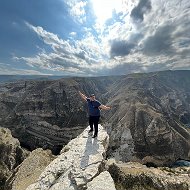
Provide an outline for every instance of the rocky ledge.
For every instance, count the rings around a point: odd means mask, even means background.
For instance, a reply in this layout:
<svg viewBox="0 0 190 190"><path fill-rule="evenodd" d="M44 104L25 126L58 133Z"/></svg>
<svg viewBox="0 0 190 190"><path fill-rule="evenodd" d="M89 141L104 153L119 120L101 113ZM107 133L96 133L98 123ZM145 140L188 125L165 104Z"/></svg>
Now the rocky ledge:
<svg viewBox="0 0 190 190"><path fill-rule="evenodd" d="M109 160L107 163L109 169L108 170L113 178L116 186L116 189L121 190L176 190L190 190L190 167L183 167L173 168L163 167L155 168L151 167L149 168L139 163L135 162L121 163L117 163L116 164L114 160Z"/></svg>
<svg viewBox="0 0 190 190"><path fill-rule="evenodd" d="M18 139L12 137L11 132L9 129L4 128L0 127L0 190L3 189L4 189L5 182L9 176L10 175L11 175L14 169L25 159L28 154L28 152L22 149L18 140Z"/></svg>
<svg viewBox="0 0 190 190"><path fill-rule="evenodd" d="M108 145L109 141L109 137L107 133L100 124L98 138L93 139L91 135L88 134L88 128L84 130L84 132L76 138L70 141L62 150L60 155L49 164L41 174L37 181L28 187L27 190L62 190L60 189L69 190L81 190L85 189L92 190L90 189L102 190L104 189L115 190L115 186L113 180L110 175L109 172L105 171L105 160L106 152Z"/></svg>
<svg viewBox="0 0 190 190"><path fill-rule="evenodd" d="M54 154L53 156L50 150L43 150L42 148L38 148L31 152L29 156L16 168L15 169L11 176L7 179L4 190L5 189L8 190L25 190L29 185L33 183L38 179L40 175L44 170L50 163L52 161L56 158L55 157Z"/></svg>
<svg viewBox="0 0 190 190"><path fill-rule="evenodd" d="M85 190L140 190L190 190L190 184L189 180L190 174L190 167L179 167L175 168L161 167L156 168L152 167L148 167L137 162L130 162L126 163L120 162L116 162L115 159L111 159L107 160L106 152L107 152L109 141L109 137L107 133L101 125L99 125L99 133L98 138L93 139L91 135L88 132L88 128L83 131L78 137L70 141L62 150L59 156L53 156L49 150L36 149L17 167L11 176L10 176L4 189L9 190Z"/></svg>

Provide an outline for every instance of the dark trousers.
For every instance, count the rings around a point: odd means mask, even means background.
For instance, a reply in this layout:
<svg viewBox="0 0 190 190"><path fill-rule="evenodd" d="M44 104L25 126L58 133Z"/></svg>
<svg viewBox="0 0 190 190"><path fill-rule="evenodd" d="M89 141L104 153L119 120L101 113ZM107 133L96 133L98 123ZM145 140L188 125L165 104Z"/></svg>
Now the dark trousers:
<svg viewBox="0 0 190 190"><path fill-rule="evenodd" d="M100 116L89 116L89 120L90 130L93 131L93 124L94 126L94 135L97 135L98 133L98 124Z"/></svg>

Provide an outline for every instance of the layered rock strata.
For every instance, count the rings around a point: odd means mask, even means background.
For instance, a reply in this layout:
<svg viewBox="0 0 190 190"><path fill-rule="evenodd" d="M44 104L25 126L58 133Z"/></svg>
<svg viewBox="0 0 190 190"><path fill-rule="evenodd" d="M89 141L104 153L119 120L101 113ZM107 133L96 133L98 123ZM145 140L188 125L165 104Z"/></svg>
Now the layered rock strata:
<svg viewBox="0 0 190 190"><path fill-rule="evenodd" d="M2 111L0 113L0 125L10 128L14 136L19 139L21 145L31 150L41 146L44 149L51 149L54 154L58 154L64 145L81 133L87 125L87 109L86 105L79 96L78 89L88 95L92 92L95 93L97 98L104 104L111 105L112 109L109 111L102 111L103 117L107 123L110 140L108 155L124 162L131 161L138 161L144 164L158 166L172 165L178 159L190 160L190 76L190 71L165 71L142 74L132 74L125 76L114 77L82 78L76 78L62 79L54 81L24 81L12 83L0 84L0 106Z"/></svg>
<svg viewBox="0 0 190 190"><path fill-rule="evenodd" d="M161 166L169 166L179 159L190 160L190 130L189 126L190 102L190 71L166 71L164 72L142 74L132 74L127 76L113 86L105 95L112 107L112 110L105 115L107 119L108 131L110 138L110 145L108 155L124 162L131 161L138 161L148 165Z"/></svg>
<svg viewBox="0 0 190 190"><path fill-rule="evenodd" d="M22 146L32 150L39 147L46 149L51 149L56 154L58 154L62 147L64 145L81 133L88 125L87 112L86 104L82 101L77 90L83 91L87 95L94 92L99 97L107 91L108 87L119 77L82 78L75 78L66 78L58 80L36 81L22 81L0 84L0 105L1 109L0 116L0 123L1 125L10 129L15 137L18 138ZM99 99L105 103L102 98Z"/></svg>

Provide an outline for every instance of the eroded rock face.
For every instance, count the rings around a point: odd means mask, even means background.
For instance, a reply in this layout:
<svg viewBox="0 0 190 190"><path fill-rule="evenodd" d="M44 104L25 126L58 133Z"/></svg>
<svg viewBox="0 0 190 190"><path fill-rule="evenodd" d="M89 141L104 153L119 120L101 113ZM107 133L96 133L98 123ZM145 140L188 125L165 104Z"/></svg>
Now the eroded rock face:
<svg viewBox="0 0 190 190"><path fill-rule="evenodd" d="M36 181L40 175L44 170L47 165L54 159L55 159L55 156L53 156L50 150L44 150L40 148L38 148L30 153L30 155L23 161L9 178L6 183L6 189L15 190L25 190L28 186Z"/></svg>
<svg viewBox="0 0 190 190"><path fill-rule="evenodd" d="M107 120L108 132L110 136L110 147L108 153L108 155L124 162L135 160L146 164L159 166L164 165L170 165L178 159L190 160L190 128L187 126L190 124L187 116L190 112L190 72L182 71L167 71L165 72L143 74L135 74L129 75L114 86L105 96L110 98L108 100L112 106L112 110L106 114Z"/></svg>
<svg viewBox="0 0 190 190"><path fill-rule="evenodd" d="M117 164L119 163L115 163L112 159L112 161L108 161L109 168L108 170L114 180L116 187L116 189L121 190L138 190L136 189L147 190L149 189L154 190L189 190L190 188L190 184L189 180L190 174L190 167L172 168L166 168L168 167L160 168L147 168L146 166L136 162L123 163Z"/></svg>
<svg viewBox="0 0 190 190"><path fill-rule="evenodd" d="M107 123L107 129L110 136L110 143L108 155L124 162L136 160L143 163L151 165L170 165L178 159L190 160L190 94L190 71L166 71L145 74L133 74L126 76L118 77L82 78L77 78L63 79L55 81L25 81L13 83L9 83L0 86L0 104L2 111L0 114L0 124L11 129L14 136L18 138L23 146L27 147L32 150L38 147L49 148L56 154L61 150L62 146L66 144L73 138L80 134L87 125L87 110L86 105L80 98L78 94L78 90L84 91L87 95L93 92L102 103L111 105L112 109L109 111L101 112Z"/></svg>
<svg viewBox="0 0 190 190"><path fill-rule="evenodd" d="M38 179L37 182L29 186L26 190L33 190L37 189L46 190L57 190L64 189L71 190L86 189L88 182L92 181L95 177L99 175L100 172L104 170L104 162L106 151L108 146L108 142L109 138L106 132L100 124L99 127L99 133L98 138L93 139L88 133L88 128L80 135L76 138L70 141L62 150L60 155L47 166ZM104 184L101 185L104 186ZM90 189L90 184L89 187Z"/></svg>
<svg viewBox="0 0 190 190"><path fill-rule="evenodd" d="M21 145L31 150L41 146L44 149L51 149L54 154L58 154L62 147L64 145L81 133L88 125L87 105L82 101L79 95L78 90L82 91L88 95L93 92L99 97L106 92L108 87L116 78L101 77L99 78L68 78L51 81L20 81L12 83L0 84L0 104L1 108L0 117L0 123L1 125L10 129L15 137L19 139Z"/></svg>
<svg viewBox="0 0 190 190"><path fill-rule="evenodd" d="M16 167L25 159L28 154L28 153L21 148L18 139L12 137L11 132L9 129L4 128L0 127L0 189L4 189L5 182L7 179L11 174Z"/></svg>

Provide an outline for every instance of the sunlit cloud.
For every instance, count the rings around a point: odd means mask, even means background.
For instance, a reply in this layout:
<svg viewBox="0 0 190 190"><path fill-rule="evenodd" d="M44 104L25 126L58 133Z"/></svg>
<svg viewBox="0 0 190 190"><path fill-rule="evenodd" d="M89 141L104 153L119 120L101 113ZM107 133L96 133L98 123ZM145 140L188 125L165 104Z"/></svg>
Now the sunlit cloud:
<svg viewBox="0 0 190 190"><path fill-rule="evenodd" d="M86 16L85 7L87 3L86 1L78 0L72 0L70 1L65 1L65 2L69 7L69 12L70 14L76 22L78 22L82 24L86 21Z"/></svg>
<svg viewBox="0 0 190 190"><path fill-rule="evenodd" d="M162 0L136 0L132 1L124 0L94 0L90 1L74 0L67 1L63 0L61 1L67 4L68 12L74 21L80 29L75 30L71 27L68 36L60 35L54 32L50 32L46 27L25 22L27 29L38 37L49 49L37 47L38 53L30 56L24 56L13 55L14 61L24 61L31 69L38 68L46 70L50 72L78 75L94 75L117 74L125 74L133 72L144 72L171 69L190 69L189 57L190 53L190 7L190 2L186 0L175 0L166 2Z"/></svg>
<svg viewBox="0 0 190 190"><path fill-rule="evenodd" d="M25 24L42 39L44 43L52 47L52 52L48 53L43 51L38 53L35 57L20 57L14 56L14 60L21 61L25 61L29 66L34 67L41 67L39 68L55 71L64 71L71 74L78 74L82 73L84 74L88 73L88 74L92 73L93 74L97 72L92 69L97 68L101 65L96 65L103 61L104 54L102 54L103 50L97 42L92 34L88 32L86 35L85 39L81 40L76 40L73 44L68 40L61 39L56 35L52 33L48 32L41 27L36 27L28 23Z"/></svg>
<svg viewBox="0 0 190 190"><path fill-rule="evenodd" d="M53 74L48 74L38 71L30 69L22 69L14 68L13 66L2 63L0 63L0 75L6 75L4 74L9 75L51 75Z"/></svg>

